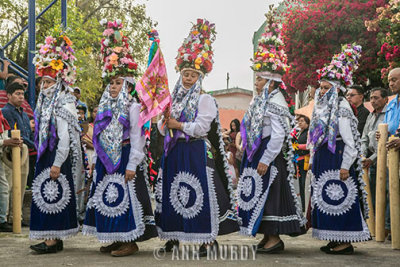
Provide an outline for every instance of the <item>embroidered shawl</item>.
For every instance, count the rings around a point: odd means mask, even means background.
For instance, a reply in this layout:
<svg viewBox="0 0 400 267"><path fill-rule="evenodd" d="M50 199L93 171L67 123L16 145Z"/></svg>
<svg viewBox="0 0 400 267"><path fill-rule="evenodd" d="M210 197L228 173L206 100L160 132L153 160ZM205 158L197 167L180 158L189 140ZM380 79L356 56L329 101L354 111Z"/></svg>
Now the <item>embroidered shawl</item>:
<svg viewBox="0 0 400 267"><path fill-rule="evenodd" d="M315 97L315 102L310 125L309 130L309 134L307 144L308 147L313 147L314 151L327 142L328 144L328 149L333 153L335 153L336 145L336 139L338 131L338 121L339 99L337 89L341 87L339 83L332 81L328 81L333 85L329 91L322 96L320 96L320 88L316 90Z"/></svg>
<svg viewBox="0 0 400 267"><path fill-rule="evenodd" d="M171 117L176 119L180 122L191 122L195 121L198 112L198 108L200 96L202 85L202 81L203 77L200 74L198 79L193 86L189 89L184 88L182 81L182 74L175 86L172 96L173 101L172 99ZM190 137L182 132L183 131L175 130L173 132L173 137L170 136L168 130L165 138L164 147L166 156L170 150L174 147L179 137L184 134L187 141Z"/></svg>
<svg viewBox="0 0 400 267"><path fill-rule="evenodd" d="M128 81L124 78L123 86L119 94L116 98L112 98L109 91L110 85L107 86L103 94L99 104L98 111L94 124L93 135L93 142L97 155L104 165L109 174L113 173L118 169L121 162L122 148L122 142L129 138L129 130L130 126L129 119L129 115L130 99L128 89Z"/></svg>
<svg viewBox="0 0 400 267"><path fill-rule="evenodd" d="M270 97L268 93L268 89L271 82L269 79L263 90L260 94L255 97L249 108L245 114L240 127L241 134L243 147L246 151L247 156L250 161L253 157L261 143L262 138L263 124L264 114L267 107L267 104Z"/></svg>

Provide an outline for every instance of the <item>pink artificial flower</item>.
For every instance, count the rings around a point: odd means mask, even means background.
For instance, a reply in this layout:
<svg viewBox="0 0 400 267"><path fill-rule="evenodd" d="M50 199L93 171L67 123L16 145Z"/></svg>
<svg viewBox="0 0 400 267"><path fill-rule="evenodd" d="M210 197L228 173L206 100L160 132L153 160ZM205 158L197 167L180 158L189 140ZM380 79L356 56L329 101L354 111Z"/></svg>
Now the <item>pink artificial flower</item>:
<svg viewBox="0 0 400 267"><path fill-rule="evenodd" d="M115 31L111 28L104 30L103 35L104 36L111 36L114 32Z"/></svg>
<svg viewBox="0 0 400 267"><path fill-rule="evenodd" d="M47 38L46 36L45 42L48 46L49 45L54 41L54 38L50 36L48 36Z"/></svg>
<svg viewBox="0 0 400 267"><path fill-rule="evenodd" d="M39 52L42 54L46 54L50 49L50 46L48 45L42 45Z"/></svg>
<svg viewBox="0 0 400 267"><path fill-rule="evenodd" d="M62 52L60 53L63 60L68 60L68 58L69 58L67 53L64 53Z"/></svg>
<svg viewBox="0 0 400 267"><path fill-rule="evenodd" d="M339 79L341 78L341 74L340 73L336 73L336 78Z"/></svg>
<svg viewBox="0 0 400 267"><path fill-rule="evenodd" d="M120 59L120 62L123 64L128 64L132 61L131 60L125 57L124 57Z"/></svg>

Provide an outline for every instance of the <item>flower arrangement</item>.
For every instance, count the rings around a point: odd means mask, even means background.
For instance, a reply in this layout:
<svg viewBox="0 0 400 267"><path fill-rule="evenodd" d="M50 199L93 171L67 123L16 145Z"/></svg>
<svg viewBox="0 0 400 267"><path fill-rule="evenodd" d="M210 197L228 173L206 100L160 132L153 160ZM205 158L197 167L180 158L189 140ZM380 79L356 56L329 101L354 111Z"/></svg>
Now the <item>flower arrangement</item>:
<svg viewBox="0 0 400 267"><path fill-rule="evenodd" d="M176 58L176 70L180 71L186 68L191 68L196 70L204 74L211 72L213 65L213 55L212 44L215 40L216 34L215 25L206 20L201 19L197 19L197 23L193 25L190 32L188 36L184 41L182 45L178 50L178 54Z"/></svg>
<svg viewBox="0 0 400 267"><path fill-rule="evenodd" d="M250 59L253 63L251 68L257 72L262 72L267 71L280 74L282 75L288 72L290 68L287 63L287 57L284 48L284 44L281 37L281 32L282 26L280 23L276 23L274 20L273 9L267 15L267 24L265 28L265 32L261 36L258 42L258 48L254 55L254 59Z"/></svg>
<svg viewBox="0 0 400 267"><path fill-rule="evenodd" d="M123 26L122 21L118 19L114 21L107 21L106 19L101 19L100 24L105 27L103 34L104 37L101 41L101 50L103 63L104 63L102 76L104 80L108 83L111 77L118 75L129 76L135 76L137 73L137 64L134 60L131 54L132 51L128 43L128 38L124 36L122 30Z"/></svg>
<svg viewBox="0 0 400 267"><path fill-rule="evenodd" d="M41 77L45 76L49 76L55 79L62 79L66 83L70 85L76 82L76 69L74 65L76 58L74 55L74 51L72 48L72 42L64 32L58 32L56 37L49 36L45 38L45 44L38 44L39 51L36 51L33 63L36 67L36 74Z"/></svg>
<svg viewBox="0 0 400 267"><path fill-rule="evenodd" d="M351 86L353 83L352 77L354 72L358 69L359 64L359 60L361 56L361 46L354 44L348 44L342 45L342 49L341 53L334 55L331 60L330 64L326 64L322 69L317 70L318 76L318 80L325 79L329 80L338 81L345 87Z"/></svg>

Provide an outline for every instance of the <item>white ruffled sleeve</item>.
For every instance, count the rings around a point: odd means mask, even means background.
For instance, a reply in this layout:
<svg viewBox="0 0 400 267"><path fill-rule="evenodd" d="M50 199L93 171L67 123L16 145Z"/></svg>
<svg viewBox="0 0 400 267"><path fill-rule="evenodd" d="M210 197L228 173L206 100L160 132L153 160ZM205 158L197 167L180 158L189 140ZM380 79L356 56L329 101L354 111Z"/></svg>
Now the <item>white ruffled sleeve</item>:
<svg viewBox="0 0 400 267"><path fill-rule="evenodd" d="M269 166L274 159L278 156L281 151L285 137L285 131L280 122L280 118L279 116L267 111L265 115L270 117L270 121L271 123L270 127L272 128L269 142L268 143L264 153L260 161L261 162Z"/></svg>
<svg viewBox="0 0 400 267"><path fill-rule="evenodd" d="M342 170L343 169L349 170L351 166L354 162L356 159L357 155L357 151L355 147L355 143L352 132L350 119L347 117L340 117L339 120L339 132L342 139L345 144L343 152L343 158L341 166Z"/></svg>
<svg viewBox="0 0 400 267"><path fill-rule="evenodd" d="M53 165L57 167L61 167L63 163L64 163L68 156L70 148L70 138L68 130L68 122L64 119L60 117L56 116L56 119L57 127L56 127L58 139L58 144L56 150L56 154L55 159L53 163Z"/></svg>
<svg viewBox="0 0 400 267"><path fill-rule="evenodd" d="M127 166L127 170L136 171L137 167L143 160L145 156L144 150L145 144L145 136L141 134L142 132L142 128L138 126L139 117L141 105L135 102L130 106L129 115L130 125L130 129L129 134L131 147L129 157L129 161Z"/></svg>
<svg viewBox="0 0 400 267"><path fill-rule="evenodd" d="M215 104L215 101L213 97L207 94L201 94L199 101L198 113L196 118L194 122L187 122L183 123L183 132L192 137L197 138L203 137L207 135L211 128L211 124L217 115L217 108Z"/></svg>

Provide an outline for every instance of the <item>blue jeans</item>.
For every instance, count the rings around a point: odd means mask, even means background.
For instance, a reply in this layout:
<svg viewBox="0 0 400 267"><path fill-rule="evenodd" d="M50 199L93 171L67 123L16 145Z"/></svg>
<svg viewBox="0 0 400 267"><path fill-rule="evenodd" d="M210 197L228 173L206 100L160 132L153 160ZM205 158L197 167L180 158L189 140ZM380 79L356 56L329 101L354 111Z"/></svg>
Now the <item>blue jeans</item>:
<svg viewBox="0 0 400 267"><path fill-rule="evenodd" d="M9 203L9 185L4 172L3 164L0 161L0 223L3 223L7 221L6 217Z"/></svg>

